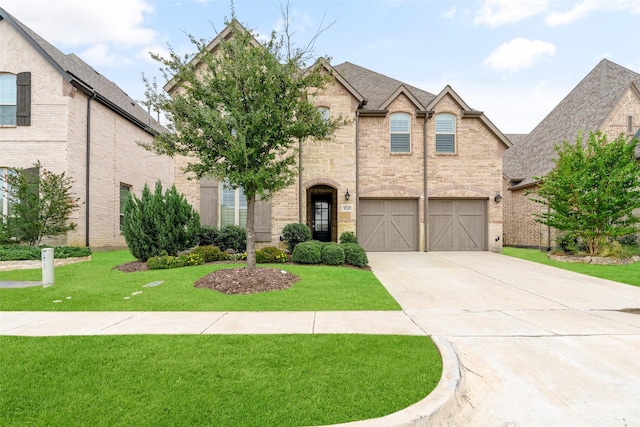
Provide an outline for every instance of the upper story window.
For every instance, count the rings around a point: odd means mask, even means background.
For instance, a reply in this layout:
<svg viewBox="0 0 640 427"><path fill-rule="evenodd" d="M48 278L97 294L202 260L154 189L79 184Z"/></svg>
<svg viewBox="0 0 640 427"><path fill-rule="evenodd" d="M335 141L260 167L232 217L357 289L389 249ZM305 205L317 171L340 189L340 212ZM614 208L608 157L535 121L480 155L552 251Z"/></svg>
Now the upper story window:
<svg viewBox="0 0 640 427"><path fill-rule="evenodd" d="M406 113L395 113L390 115L390 149L391 153L409 153L411 146L410 130L411 116Z"/></svg>
<svg viewBox="0 0 640 427"><path fill-rule="evenodd" d="M438 114L435 119L436 143L436 153L456 153L456 146L455 142L456 138L456 117L452 114Z"/></svg>
<svg viewBox="0 0 640 427"><path fill-rule="evenodd" d="M4 73L0 72L0 126L30 126L31 122L31 72L25 72L16 74Z"/></svg>
<svg viewBox="0 0 640 427"><path fill-rule="evenodd" d="M16 126L17 94L16 75L2 73L4 74L0 74L0 125L9 126Z"/></svg>
<svg viewBox="0 0 640 427"><path fill-rule="evenodd" d="M318 107L318 111L319 111L322 117L325 121L328 121L330 116L330 109L327 107Z"/></svg>

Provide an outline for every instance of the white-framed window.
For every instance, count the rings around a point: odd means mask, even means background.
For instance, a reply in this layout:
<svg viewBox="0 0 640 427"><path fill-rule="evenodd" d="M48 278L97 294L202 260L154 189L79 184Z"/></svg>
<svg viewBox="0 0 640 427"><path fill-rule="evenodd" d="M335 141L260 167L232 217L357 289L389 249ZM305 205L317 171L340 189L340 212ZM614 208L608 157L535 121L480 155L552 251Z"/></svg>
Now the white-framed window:
<svg viewBox="0 0 640 427"><path fill-rule="evenodd" d="M317 108L320 113L322 117L325 121L328 121L330 117L330 109L327 107L322 106Z"/></svg>
<svg viewBox="0 0 640 427"><path fill-rule="evenodd" d="M6 180L7 176L12 171L8 168L0 167L0 212L3 218L7 216L9 212L9 203L8 194L10 187Z"/></svg>
<svg viewBox="0 0 640 427"><path fill-rule="evenodd" d="M16 126L17 122L17 91L16 74L0 73L0 126Z"/></svg>
<svg viewBox="0 0 640 427"><path fill-rule="evenodd" d="M441 114L438 114L435 119L436 145L436 153L456 153L456 116L452 114L445 113Z"/></svg>
<svg viewBox="0 0 640 427"><path fill-rule="evenodd" d="M411 115L406 113L392 113L389 120L390 126L390 153L409 153L411 148L411 139L410 135L411 129Z"/></svg>
<svg viewBox="0 0 640 427"><path fill-rule="evenodd" d="M132 186L124 183L120 183L119 192L119 228L121 231L123 226L124 220L124 211L125 205L130 195Z"/></svg>
<svg viewBox="0 0 640 427"><path fill-rule="evenodd" d="M235 225L246 228L247 214L247 201L242 188L234 189L227 184L223 184L221 187L220 208L220 227L227 225Z"/></svg>

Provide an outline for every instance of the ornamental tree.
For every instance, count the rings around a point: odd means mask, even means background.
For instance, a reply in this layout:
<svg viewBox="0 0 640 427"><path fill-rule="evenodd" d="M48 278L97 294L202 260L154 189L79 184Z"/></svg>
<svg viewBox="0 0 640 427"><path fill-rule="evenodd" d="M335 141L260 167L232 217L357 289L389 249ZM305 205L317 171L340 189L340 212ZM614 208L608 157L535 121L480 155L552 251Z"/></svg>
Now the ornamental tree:
<svg viewBox="0 0 640 427"><path fill-rule="evenodd" d="M211 176L225 182L232 188L242 188L247 200L247 267L255 268L254 210L257 196L266 201L276 192L293 184L298 171L296 162L299 145L307 138L323 139L331 136L342 123L341 119L324 119L312 103L312 94L322 90L330 78L324 67L317 63L307 69L305 62L309 57L309 49L293 49L287 33L279 38L274 32L268 41L259 45L253 32L247 30L233 17L211 48L206 41L189 37L196 51L196 55L183 57L171 49L168 59L152 53L152 57L162 65L161 70L172 88L170 96L159 90L156 84L145 79L147 100L150 106L166 115L170 132L160 134L146 148L160 154L185 156L188 160L186 171L194 173L197 178Z"/></svg>
<svg viewBox="0 0 640 427"><path fill-rule="evenodd" d="M538 222L555 228L583 241L587 247L590 255L597 255L600 244L608 238L614 238L639 231L635 226L640 220L633 212L640 207L640 166L635 157L635 149L638 141L621 135L609 143L605 134L598 132L590 132L588 141L584 144L580 133L575 145L564 142L555 148L558 156L555 160L555 168L544 177L540 178L539 187L532 200L548 206L548 211L535 216Z"/></svg>
<svg viewBox="0 0 640 427"><path fill-rule="evenodd" d="M54 173L42 167L38 160L31 169L17 168L12 170L2 178L7 184L6 196L8 201L9 207L7 215L0 218L7 238L26 242L32 246L40 244L44 236L54 237L75 229L76 224L69 221L70 215L79 205L79 198L72 196L72 179L63 172L59 174Z"/></svg>

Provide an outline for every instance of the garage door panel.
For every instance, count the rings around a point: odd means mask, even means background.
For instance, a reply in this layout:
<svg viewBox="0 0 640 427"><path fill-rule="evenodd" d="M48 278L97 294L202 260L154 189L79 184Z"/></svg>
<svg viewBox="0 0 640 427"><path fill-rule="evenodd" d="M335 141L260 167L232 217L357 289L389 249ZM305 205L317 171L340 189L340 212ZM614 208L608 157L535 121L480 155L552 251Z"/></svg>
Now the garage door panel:
<svg viewBox="0 0 640 427"><path fill-rule="evenodd" d="M389 199L360 200L358 227L358 235L361 241L361 245L368 251L413 251L418 249L418 207L417 200Z"/></svg>
<svg viewBox="0 0 640 427"><path fill-rule="evenodd" d="M486 214L486 201L482 200L429 200L429 250L434 251L475 250L486 250L487 219Z"/></svg>

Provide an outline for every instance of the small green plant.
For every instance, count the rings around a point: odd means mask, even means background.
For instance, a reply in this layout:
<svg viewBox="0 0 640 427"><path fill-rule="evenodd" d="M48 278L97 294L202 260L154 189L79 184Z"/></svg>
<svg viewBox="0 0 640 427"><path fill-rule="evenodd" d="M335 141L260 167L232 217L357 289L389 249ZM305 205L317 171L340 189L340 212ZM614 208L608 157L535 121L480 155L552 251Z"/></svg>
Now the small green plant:
<svg viewBox="0 0 640 427"><path fill-rule="evenodd" d="M285 253L281 250L275 247L266 247L256 251L256 263L283 263L287 261L287 257Z"/></svg>
<svg viewBox="0 0 640 427"><path fill-rule="evenodd" d="M321 259L323 263L330 265L340 265L344 264L345 260L345 252L341 245L337 243L333 242L324 243L321 249Z"/></svg>
<svg viewBox="0 0 640 427"><path fill-rule="evenodd" d="M302 242L297 244L294 249L292 254L292 258L293 262L303 264L317 264L321 262L321 252L319 246L315 243L311 241L306 242Z"/></svg>
<svg viewBox="0 0 640 427"><path fill-rule="evenodd" d="M29 246L13 244L0 246L0 261L31 260L37 260L41 259L41 250L47 246ZM59 259L77 257L83 257L91 255L92 253L91 249L87 247L75 247L62 246L54 248L54 258Z"/></svg>
<svg viewBox="0 0 640 427"><path fill-rule="evenodd" d="M355 243L346 243L341 245L345 253L345 263L350 265L357 266L362 268L368 265L368 258L364 249L359 245Z"/></svg>
<svg viewBox="0 0 640 427"><path fill-rule="evenodd" d="M285 226L282 231L282 237L285 242L287 242L289 252L292 254L297 244L307 241L311 239L311 231L306 224L298 223L290 223Z"/></svg>
<svg viewBox="0 0 640 427"><path fill-rule="evenodd" d="M199 242L199 246L203 246L214 245L215 242L218 236L218 232L219 232L218 228L212 226L202 225L200 229L198 236Z"/></svg>
<svg viewBox="0 0 640 427"><path fill-rule="evenodd" d="M186 260L185 265L188 266L192 266L201 265L205 262L204 258L201 254L192 252L187 255L186 256Z"/></svg>
<svg viewBox="0 0 640 427"><path fill-rule="evenodd" d="M245 251L247 246L246 242L247 236L246 229L239 226L231 225L225 225L218 232L214 242L215 246L218 246L221 250L226 251L230 249L236 252L236 253Z"/></svg>
<svg viewBox="0 0 640 427"><path fill-rule="evenodd" d="M187 256L185 255L174 256L168 255L160 255L155 257L150 257L147 261L147 266L149 270L170 269L182 267L186 265L187 261Z"/></svg>
<svg viewBox="0 0 640 427"><path fill-rule="evenodd" d="M346 231L342 233L341 234L339 240L340 244L347 243L358 243L357 237L356 237L355 233L354 233L350 231Z"/></svg>
<svg viewBox="0 0 640 427"><path fill-rule="evenodd" d="M197 254L203 258L204 262L212 262L221 261L229 259L229 255L216 246L206 245L208 246L200 246L192 250L191 253Z"/></svg>

